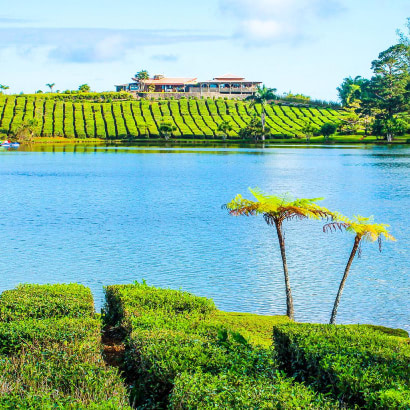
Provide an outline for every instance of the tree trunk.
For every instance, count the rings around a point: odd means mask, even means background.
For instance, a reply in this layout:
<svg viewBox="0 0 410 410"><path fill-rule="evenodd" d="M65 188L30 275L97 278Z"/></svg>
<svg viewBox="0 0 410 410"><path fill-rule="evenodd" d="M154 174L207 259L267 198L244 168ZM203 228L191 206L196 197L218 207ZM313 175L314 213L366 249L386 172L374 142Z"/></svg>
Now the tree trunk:
<svg viewBox="0 0 410 410"><path fill-rule="evenodd" d="M291 291L287 263L286 259L285 246L285 242L282 231L282 221L275 221L275 223L279 242L281 253L285 280L286 294L287 312L287 316L292 320L294 320L294 312L293 299Z"/></svg>
<svg viewBox="0 0 410 410"><path fill-rule="evenodd" d="M261 118L262 128L263 132L262 133L261 140L264 141L265 139L265 112L263 107L262 105Z"/></svg>
<svg viewBox="0 0 410 410"><path fill-rule="evenodd" d="M335 301L331 316L330 323L331 324L335 324L338 306L340 302L341 295L342 295L346 280L349 273L350 268L356 253L360 243L361 238L357 236L355 238L354 245L353 247L341 282L339 288Z"/></svg>

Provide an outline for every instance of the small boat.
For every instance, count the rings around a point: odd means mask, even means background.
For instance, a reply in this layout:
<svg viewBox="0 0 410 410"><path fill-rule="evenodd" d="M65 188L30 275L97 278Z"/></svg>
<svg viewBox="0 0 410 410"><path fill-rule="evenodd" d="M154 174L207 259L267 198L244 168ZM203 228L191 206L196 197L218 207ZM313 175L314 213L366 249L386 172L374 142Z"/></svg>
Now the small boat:
<svg viewBox="0 0 410 410"><path fill-rule="evenodd" d="M20 143L16 142L11 142L7 140L5 141L4 142L0 144L1 147L10 148L18 148L20 145Z"/></svg>

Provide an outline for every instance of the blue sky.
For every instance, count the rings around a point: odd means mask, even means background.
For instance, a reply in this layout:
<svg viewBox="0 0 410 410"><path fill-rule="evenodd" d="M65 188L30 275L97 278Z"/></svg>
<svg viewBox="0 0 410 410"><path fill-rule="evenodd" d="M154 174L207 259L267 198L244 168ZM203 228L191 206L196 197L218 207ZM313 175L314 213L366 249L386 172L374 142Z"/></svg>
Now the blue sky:
<svg viewBox="0 0 410 410"><path fill-rule="evenodd" d="M126 82L140 69L146 69L152 74L194 77L204 80L229 72L264 82L268 86L277 88L279 92L299 92L321 99L337 99L336 88L345 76L358 74L369 78L371 61L382 51L397 41L396 29L403 28L410 11L410 0L208 0L202 1L170 0L116 0L71 0L67 2L22 0L18 1L0 0L0 84L10 85L10 92L33 92L39 89L46 90L46 83L55 82L57 89L77 89L80 84L88 82L95 91L114 90L113 85Z"/></svg>

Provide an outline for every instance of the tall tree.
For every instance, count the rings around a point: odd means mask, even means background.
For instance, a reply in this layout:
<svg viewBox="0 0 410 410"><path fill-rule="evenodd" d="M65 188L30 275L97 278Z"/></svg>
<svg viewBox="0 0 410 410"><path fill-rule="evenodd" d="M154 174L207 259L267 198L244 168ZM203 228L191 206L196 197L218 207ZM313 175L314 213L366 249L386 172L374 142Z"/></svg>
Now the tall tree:
<svg viewBox="0 0 410 410"><path fill-rule="evenodd" d="M144 81L149 79L149 74L147 70L140 70L142 71L138 71L135 75L135 78L138 80L140 91L145 91L145 88Z"/></svg>
<svg viewBox="0 0 410 410"><path fill-rule="evenodd" d="M285 282L287 310L287 316L294 321L294 308L287 263L285 248L285 237L283 231L283 221L296 219L300 220L309 218L314 219L319 219L331 216L331 212L325 208L316 204L316 201L322 198L308 199L291 199L285 195L279 196L263 194L259 189L249 189L256 200L249 200L244 198L239 194L230 202L225 205L231 215L238 216L249 216L262 214L267 224L271 226L275 226L279 243L281 254Z"/></svg>
<svg viewBox="0 0 410 410"><path fill-rule="evenodd" d="M342 83L337 89L340 100L343 106L348 105L350 101L357 99L361 99L361 90L362 92L361 86L365 80L361 76L357 76L353 79L350 75L349 77L344 78Z"/></svg>
<svg viewBox="0 0 410 410"><path fill-rule="evenodd" d="M54 85L55 87L55 83L47 83L46 86L50 88L50 92L54 91L53 90Z"/></svg>
<svg viewBox="0 0 410 410"><path fill-rule="evenodd" d="M324 232L330 232L344 229L348 232L355 234L354 244L343 275L334 304L330 320L330 324L335 324L337 312L340 301L344 288L352 263L357 252L360 254L360 249L362 241L367 241L374 242L378 239L380 252L381 250L381 241L383 236L387 240L396 240L388 231L387 228L390 225L382 224L375 224L372 217L363 217L359 215L351 219L339 214L334 214L334 221L325 225L323 228Z"/></svg>
<svg viewBox="0 0 410 410"><path fill-rule="evenodd" d="M170 136L172 136L172 132L176 131L177 130L176 126L169 122L162 122L159 126L158 128L160 135L164 137L165 140L169 140Z"/></svg>
<svg viewBox="0 0 410 410"><path fill-rule="evenodd" d="M397 44L380 53L377 59L372 62L372 68L375 74L371 79L370 88L375 97L372 102L375 109L379 111L375 116L385 122L393 120L393 116L409 108L410 104L410 74L408 60L408 54L410 50L410 46L403 44ZM393 138L394 134L388 134L386 139L390 142Z"/></svg>
<svg viewBox="0 0 410 410"><path fill-rule="evenodd" d="M265 141L265 137L264 133L266 124L265 123L265 119L266 115L265 108L269 101L277 99L276 92L277 90L274 88L267 88L264 84L262 87L258 87L256 93L246 98L246 100L251 100L251 106L254 106L260 103L261 107L261 120L263 133L262 134L261 139Z"/></svg>

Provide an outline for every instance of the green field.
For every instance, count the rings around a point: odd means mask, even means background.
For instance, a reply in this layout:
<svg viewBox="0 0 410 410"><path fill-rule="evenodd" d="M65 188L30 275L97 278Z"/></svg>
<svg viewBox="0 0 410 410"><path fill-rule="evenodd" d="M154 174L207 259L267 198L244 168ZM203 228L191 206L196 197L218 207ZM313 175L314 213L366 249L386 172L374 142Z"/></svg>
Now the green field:
<svg viewBox="0 0 410 410"><path fill-rule="evenodd" d="M229 132L228 138L238 138L238 131L246 126L254 115L260 116L261 106L251 107L249 102L219 99L143 100L128 99L122 100L105 99L100 102L68 96L40 95L0 95L0 133L12 137L21 124L34 119L36 123L36 135L40 137L58 137L82 139L98 138L103 139L135 139L156 138L160 137L158 128L162 122L172 123L177 129L172 133L174 138L203 139L221 139L221 134L216 130L222 121L229 121L234 129ZM311 121L318 126L328 122L337 122L345 113L331 108L300 107L271 104L266 107L266 123L270 127L273 138L290 138L296 135L305 121Z"/></svg>

